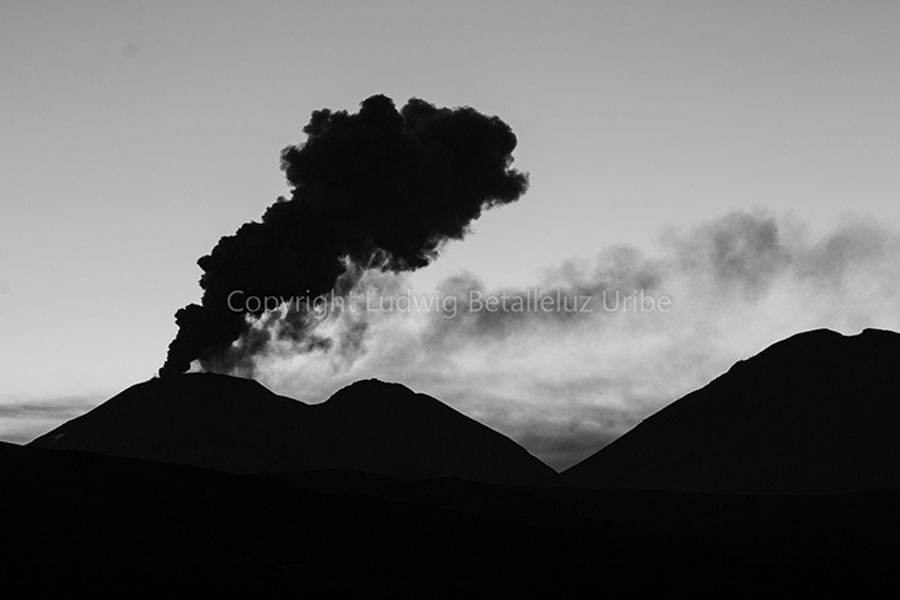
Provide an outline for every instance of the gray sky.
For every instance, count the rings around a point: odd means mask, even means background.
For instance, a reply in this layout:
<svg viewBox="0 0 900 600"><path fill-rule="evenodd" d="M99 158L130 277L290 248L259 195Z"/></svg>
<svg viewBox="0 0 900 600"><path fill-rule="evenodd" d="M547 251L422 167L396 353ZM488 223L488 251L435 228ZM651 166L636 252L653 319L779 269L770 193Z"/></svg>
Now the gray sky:
<svg viewBox="0 0 900 600"><path fill-rule="evenodd" d="M199 298L197 258L287 190L277 164L280 149L302 140L301 128L314 108L353 109L367 96L383 92L401 104L412 95L445 106L469 105L504 119L517 134L516 166L531 173L531 189L520 202L485 215L469 237L412 280L423 290L465 270L491 289L540 283L571 259L591 260L622 243L676 274L664 278L691 310L667 319L588 327L591 337L572 344L570 334L551 332L543 354L506 351L489 372L506 374L504 382L479 395L434 371L418 376L381 365L372 356L341 372L284 362L268 371L266 383L281 392L316 401L346 379L368 374L404 379L538 448L547 439L528 424L537 421L572 428L572 407L605 407L604 417L590 420L589 434L613 435L652 409L703 382L731 361L807 326L900 326L892 301L894 231L900 231L900 4L892 2L266 2L20 2L0 6L0 71L4 80L0 120L0 405L0 439L20 439L155 373L175 332L174 310ZM792 271L736 309L733 297L697 296L707 273L671 265L691 255L690 240L712 239L736 210L775 221ZM870 269L866 286L854 282L852 304L826 256L837 244ZM698 372L641 392L643 368L684 375L684 363L662 359L691 345ZM713 315L738 315L738 321L720 321L702 341L685 324L709 323ZM628 390L603 397L598 381L629 380ZM880 250L859 250L866 239L883 240ZM727 349L708 341L728 331ZM826 299L810 287L828 279ZM317 381L298 381L297 373L318 373ZM475 383L481 366L461 370ZM812 263L825 279L809 279Z"/></svg>

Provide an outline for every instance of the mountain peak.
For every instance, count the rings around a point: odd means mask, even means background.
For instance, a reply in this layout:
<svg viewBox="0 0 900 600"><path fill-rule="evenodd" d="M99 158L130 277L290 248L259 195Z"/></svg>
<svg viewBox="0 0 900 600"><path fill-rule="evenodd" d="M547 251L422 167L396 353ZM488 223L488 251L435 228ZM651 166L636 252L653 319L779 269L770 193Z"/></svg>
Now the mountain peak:
<svg viewBox="0 0 900 600"><path fill-rule="evenodd" d="M394 399L417 395L414 391L401 383L384 381L374 378L368 378L354 382L342 388L329 398L328 402L352 400L374 400L386 398Z"/></svg>
<svg viewBox="0 0 900 600"><path fill-rule="evenodd" d="M537 483L549 480L553 471L507 437L479 423L434 398L414 392L404 385L371 379L349 385L321 404L311 405L276 395L255 381L214 374L187 374L154 379L131 387L90 412L68 422L31 443L37 447L90 452L203 467L237 473L292 472L315 470L349 470L418 477L451 477L499 483Z"/></svg>
<svg viewBox="0 0 900 600"><path fill-rule="evenodd" d="M416 392L401 383L383 381L376 379L368 379L355 382L337 391L324 403L317 405L321 410L344 414L348 411L358 415L376 416L381 419L392 419L400 423L416 415L423 419L425 414L432 415L447 413L454 413L461 417L468 418L444 403L430 396ZM384 427L392 427L392 423L383 423ZM431 418L441 418L436 416Z"/></svg>
<svg viewBox="0 0 900 600"><path fill-rule="evenodd" d="M565 472L564 477L569 483L587 486L668 489L721 492L771 493L832 492L900 486L900 377L895 364L900 352L900 333L871 329L849 336L825 329L801 333L776 343L756 355L734 365L726 374L655 413L607 447Z"/></svg>

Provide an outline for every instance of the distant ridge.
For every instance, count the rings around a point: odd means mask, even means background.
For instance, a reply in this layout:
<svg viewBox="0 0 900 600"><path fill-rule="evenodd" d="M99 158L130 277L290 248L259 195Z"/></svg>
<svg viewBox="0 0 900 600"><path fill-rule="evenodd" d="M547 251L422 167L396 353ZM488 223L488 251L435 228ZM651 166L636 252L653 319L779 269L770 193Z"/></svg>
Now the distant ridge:
<svg viewBox="0 0 900 600"><path fill-rule="evenodd" d="M211 374L192 374L152 380L131 387L90 412L68 422L32 442L38 448L72 450L203 467L233 473L280 473L317 470L348 470L413 477L451 477L502 484L561 484L578 487L762 494L835 493L900 487L900 333L870 329L852 337L824 329L797 334L735 364L727 373L654 414L614 442L556 478L555 472L508 438L428 396L399 385L368 379L343 388L323 404L310 405L274 394L255 381Z"/></svg>
<svg viewBox="0 0 900 600"><path fill-rule="evenodd" d="M667 406L606 447L563 473L562 480L570 486L672 490L735 493L828 493L900 487L900 334L870 328L853 337L822 329L799 334L774 344L750 359L741 361L713 382Z"/></svg>
<svg viewBox="0 0 900 600"><path fill-rule="evenodd" d="M556 473L510 439L429 396L416 393L402 385L373 380L359 381L341 390L322 404L310 405L274 394L255 381L214 374L189 374L150 380L129 388L88 413L66 423L30 443L37 448L80 451L195 466L235 473L266 473L340 469L414 477L454 477L492 483L535 484L549 481Z"/></svg>

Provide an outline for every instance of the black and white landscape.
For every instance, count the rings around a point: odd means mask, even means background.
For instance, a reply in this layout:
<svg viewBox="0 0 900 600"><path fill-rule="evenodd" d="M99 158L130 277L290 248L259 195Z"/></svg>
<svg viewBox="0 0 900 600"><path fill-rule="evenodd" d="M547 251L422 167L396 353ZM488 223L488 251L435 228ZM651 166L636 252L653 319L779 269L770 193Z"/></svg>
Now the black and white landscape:
<svg viewBox="0 0 900 600"><path fill-rule="evenodd" d="M609 574L606 585L638 592L745 595L776 592L876 591L893 581L900 543L900 439L897 435L900 333L870 330L849 338L825 329L799 334L739 363L705 387L678 400L584 462L558 475L509 439L428 396L399 385L370 380L352 384L323 403L312 406L273 394L255 382L213 374L187 374L140 383L23 447L4 444L0 456L9 493L2 502L14 544L4 547L4 579L34 588L78 582L127 589L175 585L282 592L429 597L584 593Z"/></svg>
<svg viewBox="0 0 900 600"><path fill-rule="evenodd" d="M900 5L887 2L401 2L9 2L0 9L0 140L0 532L0 588L5 597L94 594L222 594L230 597L479 598L883 596L900 584L900 179Z"/></svg>

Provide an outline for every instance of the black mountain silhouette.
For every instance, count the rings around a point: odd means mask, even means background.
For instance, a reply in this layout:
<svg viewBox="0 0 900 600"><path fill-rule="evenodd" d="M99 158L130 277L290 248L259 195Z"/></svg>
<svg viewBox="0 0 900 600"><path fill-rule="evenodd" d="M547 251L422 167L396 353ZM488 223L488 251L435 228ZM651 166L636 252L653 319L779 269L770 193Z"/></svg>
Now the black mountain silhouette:
<svg viewBox="0 0 900 600"><path fill-rule="evenodd" d="M258 596L401 597L575 597L624 588L641 595L750 597L811 594L877 595L897 586L900 551L898 416L900 334L868 330L853 338L821 330L792 337L737 365L708 386L672 404L559 479L572 485L497 485L552 480L552 472L510 440L430 398L398 385L369 380L347 387L319 406L277 396L252 381L214 375L183 375L139 384L25 447L0 443L0 513L8 544L0 545L0 582L44 593L88 585L131 592L149 587Z"/></svg>
<svg viewBox="0 0 900 600"><path fill-rule="evenodd" d="M576 486L737 493L828 493L900 487L900 333L868 329L853 337L826 330L807 331L777 343L755 356L736 364L725 374L649 417L628 433L563 474L565 483Z"/></svg>
<svg viewBox="0 0 900 600"><path fill-rule="evenodd" d="M31 446L45 449L74 450L208 468L233 473L284 473L315 470L353 470L391 475L421 477L455 477L482 482L528 484L547 482L556 473L511 440L429 396L415 393L402 385L370 380L357 382L337 392L328 401L314 406L274 394L255 381L211 374L189 374L147 381L129 388L93 410L32 441Z"/></svg>
<svg viewBox="0 0 900 600"><path fill-rule="evenodd" d="M663 597L762 597L774 590L785 596L846 590L848 597L873 596L896 586L900 536L899 491L785 497L505 486L454 479L399 478L342 471L296 473L289 478L229 474L191 467L83 452L48 450L0 443L1 511L6 544L0 545L0 577L6 589L26 589L40 596L81 586L121 591L126 597L147 589L170 595L172 590L227 593L241 597L489 598L582 597L602 588Z"/></svg>

